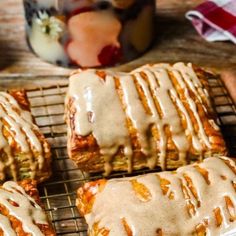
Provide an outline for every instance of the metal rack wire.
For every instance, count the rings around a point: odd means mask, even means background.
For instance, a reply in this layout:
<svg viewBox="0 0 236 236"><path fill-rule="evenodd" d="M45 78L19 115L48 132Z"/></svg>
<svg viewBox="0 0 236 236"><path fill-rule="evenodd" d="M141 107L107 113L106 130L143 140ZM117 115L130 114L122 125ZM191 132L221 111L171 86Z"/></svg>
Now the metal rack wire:
<svg viewBox="0 0 236 236"><path fill-rule="evenodd" d="M49 217L52 222L58 236L59 235L80 235L78 236L86 235L86 224L84 220L79 214L75 206L76 190L80 186L86 181L103 177L99 175L88 176L85 172L79 171L70 159L68 159L66 147L66 126L64 120L64 99L67 88L67 84L63 85L60 85L48 87L39 87L35 89L30 89L26 91L31 104L32 113L35 118L36 122L44 134L48 139L52 147L53 163L53 175L52 179L40 186L40 190L41 198L44 204ZM213 98L215 107L218 114L218 120L230 151L230 155L236 156L236 108L220 80L211 78L209 82L214 95ZM116 177L125 176L128 174L122 173L116 173L110 177ZM134 173L137 174L141 174L146 172L145 170Z"/></svg>

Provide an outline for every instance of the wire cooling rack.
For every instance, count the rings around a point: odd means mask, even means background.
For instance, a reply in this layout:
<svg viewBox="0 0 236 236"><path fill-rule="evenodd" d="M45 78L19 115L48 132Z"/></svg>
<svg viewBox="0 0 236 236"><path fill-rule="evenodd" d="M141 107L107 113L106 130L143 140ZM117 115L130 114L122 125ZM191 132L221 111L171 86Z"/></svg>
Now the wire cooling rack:
<svg viewBox="0 0 236 236"><path fill-rule="evenodd" d="M86 224L84 220L79 214L75 206L76 191L79 186L89 180L100 178L103 176L97 175L89 176L85 173L77 169L73 162L68 158L66 148L66 125L64 121L64 99L67 88L67 84L47 87L38 87L34 89L28 89L27 94L31 104L32 113L35 118L37 124L51 144L53 159L53 178L40 186L40 194L48 215L56 231L57 235L86 235ZM236 156L236 108L220 80L211 78L209 82L213 93L213 100L218 116L218 121L226 140L231 156ZM128 176L125 173L116 173L110 177L115 177ZM148 172L146 170L135 172L135 174L140 174Z"/></svg>

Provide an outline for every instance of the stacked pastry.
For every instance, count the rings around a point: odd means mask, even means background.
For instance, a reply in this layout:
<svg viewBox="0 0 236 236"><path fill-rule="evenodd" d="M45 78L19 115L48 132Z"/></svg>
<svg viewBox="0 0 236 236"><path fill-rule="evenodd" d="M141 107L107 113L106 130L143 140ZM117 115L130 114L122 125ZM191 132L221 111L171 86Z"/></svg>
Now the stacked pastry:
<svg viewBox="0 0 236 236"><path fill-rule="evenodd" d="M165 64L146 65L129 73L121 73L91 69L78 71L71 76L66 102L66 119L68 126L68 151L70 158L74 160L80 169L90 172L103 172L107 175L114 171L130 171L148 167L152 169L159 166L162 170L181 167L174 172L155 173L136 177L111 180L100 180L86 184L78 190L77 206L89 225L88 235L126 235L130 236L135 235L149 236L156 235L220 235L231 232L234 236L236 225L236 165L231 159L222 156L227 153L224 141L216 122L216 115L211 105L208 79L215 76L189 64L178 63L173 65ZM202 163L179 167L204 159Z"/></svg>
<svg viewBox="0 0 236 236"><path fill-rule="evenodd" d="M0 92L0 182L7 180L22 181L18 182L9 181L0 186L0 235L23 236L29 235L36 236L45 235L50 236L55 235L50 223L48 221L46 215L40 205L38 192L36 188L36 181L41 182L50 177L51 173L50 165L51 159L50 148L48 143L39 129L35 124L32 116L30 112L30 106L25 91Z"/></svg>

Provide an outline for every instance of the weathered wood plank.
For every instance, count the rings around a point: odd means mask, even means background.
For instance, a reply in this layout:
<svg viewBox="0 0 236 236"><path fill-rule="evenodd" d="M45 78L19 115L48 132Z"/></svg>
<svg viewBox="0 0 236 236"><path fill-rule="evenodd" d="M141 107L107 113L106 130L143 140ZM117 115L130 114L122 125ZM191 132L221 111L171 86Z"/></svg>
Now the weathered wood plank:
<svg viewBox="0 0 236 236"><path fill-rule="evenodd" d="M201 66L214 68L223 71L230 71L236 67L236 46L229 42L225 42L209 43L203 40L195 31L190 23L184 17L185 12L203 1L204 0L157 0L156 42L152 49L140 58L124 65L114 68L118 70L129 70L139 65L150 62L161 62L190 61ZM65 78L71 71L71 70L54 66L41 60L30 52L26 43L24 29L24 21L22 1L16 0L0 0L0 77L4 77L31 76L40 75L44 76L51 75L65 75ZM232 74L235 75L235 73L231 73L231 82L236 88L236 78L232 79ZM227 82L229 76L224 76Z"/></svg>

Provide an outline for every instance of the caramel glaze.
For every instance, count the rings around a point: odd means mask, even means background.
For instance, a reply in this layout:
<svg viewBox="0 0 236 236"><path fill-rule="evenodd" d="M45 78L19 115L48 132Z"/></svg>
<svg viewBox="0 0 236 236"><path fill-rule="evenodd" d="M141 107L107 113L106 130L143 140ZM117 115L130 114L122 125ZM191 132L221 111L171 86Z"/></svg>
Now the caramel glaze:
<svg viewBox="0 0 236 236"><path fill-rule="evenodd" d="M82 215L84 215L89 226L89 236L99 235L114 236L132 236L136 235L149 236L154 236L158 235L167 236L189 236L193 235L200 236L204 235L209 236L217 236L236 235L236 166L234 161L226 157L210 157L205 159L202 163L197 163L179 168L173 172L167 172L153 173L135 177L118 179L104 180L100 180L85 184L78 192L77 205Z"/></svg>
<svg viewBox="0 0 236 236"><path fill-rule="evenodd" d="M166 169L166 164L167 150L170 149L179 154L175 157L183 166L189 161L188 156L197 155L204 158L206 152L216 154L219 146L222 146L222 153L225 153L224 143L221 138L219 130L212 115L212 110L208 92L205 85L201 82L191 64L177 63L172 66L168 64L161 64L147 65L137 69L129 73L119 73L108 71L97 71L92 69L80 71L71 76L69 89L67 97L67 103L72 103L71 108L73 111L73 125L68 117L69 129L69 144L73 132L80 138L92 136L99 147L100 154L104 162L104 166L105 174L109 174L113 170L112 162L115 155L122 149L123 153L127 160L127 168L130 173L133 168L133 159L138 150L146 158L147 162L146 166L152 169L157 166ZM70 147L68 147L69 151L70 156Z"/></svg>

